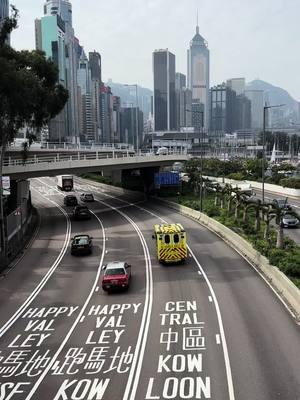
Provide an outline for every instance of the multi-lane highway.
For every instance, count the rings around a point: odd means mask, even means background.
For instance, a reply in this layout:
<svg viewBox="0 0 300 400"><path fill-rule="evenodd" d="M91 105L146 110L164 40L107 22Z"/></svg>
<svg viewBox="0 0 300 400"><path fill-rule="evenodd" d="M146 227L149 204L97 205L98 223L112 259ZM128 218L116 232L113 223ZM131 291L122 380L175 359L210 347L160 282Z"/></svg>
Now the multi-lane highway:
<svg viewBox="0 0 300 400"><path fill-rule="evenodd" d="M86 191L94 193L96 201L89 205L93 217L88 221L74 221L70 219L71 208L63 206L63 193L57 190L53 178L41 178L31 180L32 196L40 215L40 223L34 239L18 263L0 279L0 399L111 400L208 399L221 400L300 400L300 327L282 302L268 285L246 261L218 237L195 222L168 209L152 200L145 201L140 195L116 197L96 184L77 179L75 186L77 194ZM185 265L163 266L157 262L154 242L152 238L153 224L164 221L182 223L188 233L189 257ZM132 265L133 281L128 292L107 294L101 288L102 265L115 260L126 261ZM93 237L94 250L91 256L74 257L70 255L70 238L79 233L87 233Z"/></svg>

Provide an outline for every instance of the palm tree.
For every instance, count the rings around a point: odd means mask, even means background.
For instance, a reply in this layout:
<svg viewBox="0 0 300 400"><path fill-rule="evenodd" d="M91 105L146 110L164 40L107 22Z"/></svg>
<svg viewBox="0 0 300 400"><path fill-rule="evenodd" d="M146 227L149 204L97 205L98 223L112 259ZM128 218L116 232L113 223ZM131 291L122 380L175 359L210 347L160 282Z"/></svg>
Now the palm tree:
<svg viewBox="0 0 300 400"><path fill-rule="evenodd" d="M262 205L262 211L264 218L265 225L264 234L264 239L268 241L270 240L270 228L271 220L276 217L275 216L273 209L273 204L266 204Z"/></svg>
<svg viewBox="0 0 300 400"><path fill-rule="evenodd" d="M244 201L245 205L243 213L243 222L244 224L248 224L248 214L251 209L254 209L255 211L255 228L254 228L257 233L260 231L260 224L261 220L260 213L262 209L261 201L260 199L254 200L249 200L245 199Z"/></svg>
<svg viewBox="0 0 300 400"><path fill-rule="evenodd" d="M237 188L232 188L232 193L234 193L233 200L235 203L235 222L238 222L240 214L240 209L243 204L246 205L246 201L247 195L246 197L244 193L242 193L241 189Z"/></svg>

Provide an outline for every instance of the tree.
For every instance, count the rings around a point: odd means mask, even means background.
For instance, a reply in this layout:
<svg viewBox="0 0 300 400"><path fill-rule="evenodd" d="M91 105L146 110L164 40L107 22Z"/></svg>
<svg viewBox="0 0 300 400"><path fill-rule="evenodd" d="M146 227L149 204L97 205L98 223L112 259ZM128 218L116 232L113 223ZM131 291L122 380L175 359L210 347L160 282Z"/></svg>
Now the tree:
<svg viewBox="0 0 300 400"><path fill-rule="evenodd" d="M0 147L0 206L1 240L0 244L2 256L6 257L6 247L4 223L2 189L2 172L4 156L8 144L13 141L20 129L26 126L38 132L44 126L62 110L68 99L68 92L63 86L58 83L58 68L51 60L47 60L43 51L17 51L7 44L7 38L17 26L19 14L17 9L11 5L12 16L5 19L0 32Z"/></svg>
<svg viewBox="0 0 300 400"><path fill-rule="evenodd" d="M242 194L241 189L237 188L232 188L233 198L233 200L235 204L235 222L238 222L240 214L240 209L242 205L246 205L246 200L247 196L243 193Z"/></svg>

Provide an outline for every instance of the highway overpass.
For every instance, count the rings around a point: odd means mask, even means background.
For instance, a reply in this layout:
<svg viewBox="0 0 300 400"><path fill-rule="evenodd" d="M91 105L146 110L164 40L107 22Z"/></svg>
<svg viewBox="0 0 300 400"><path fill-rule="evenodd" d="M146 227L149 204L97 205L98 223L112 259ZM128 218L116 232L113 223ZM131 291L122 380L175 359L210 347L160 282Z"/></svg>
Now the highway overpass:
<svg viewBox="0 0 300 400"><path fill-rule="evenodd" d="M183 153L176 153L165 155L156 155L147 153L140 155L128 154L121 154L118 152L113 152L110 154L94 153L88 154L79 153L76 155L62 155L58 153L50 155L37 155L31 156L24 162L21 158L17 159L9 159L5 160L3 168L3 175L9 176L12 180L33 178L47 176L54 176L64 174L77 174L97 171L119 171L133 169L158 168L171 165L176 162L183 162L188 160L189 156Z"/></svg>

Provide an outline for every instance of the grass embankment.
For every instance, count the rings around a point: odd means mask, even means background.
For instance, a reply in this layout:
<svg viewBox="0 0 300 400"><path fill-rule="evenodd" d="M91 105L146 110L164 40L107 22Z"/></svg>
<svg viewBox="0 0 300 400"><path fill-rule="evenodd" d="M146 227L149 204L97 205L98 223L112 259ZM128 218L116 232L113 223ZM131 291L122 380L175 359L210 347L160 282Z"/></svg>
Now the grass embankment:
<svg viewBox="0 0 300 400"><path fill-rule="evenodd" d="M298 288L300 288L300 247L292 240L285 236L284 241L284 249L277 249L276 245L277 231L271 226L269 240L264 239L265 222L261 221L259 232L255 230L255 216L253 210L248 212L248 222L244 224L242 209L237 222L234 217L234 204L230 213L225 204L225 209L215 205L214 195L209 194L203 200L203 212L234 231L251 243L255 249L268 258L270 264L276 266L291 279ZM169 200L173 201L196 210L200 210L200 204L199 197L190 194L179 197L175 196L169 197Z"/></svg>
<svg viewBox="0 0 300 400"><path fill-rule="evenodd" d="M110 185L112 185L112 181L111 178L102 176L101 174L95 173L85 173L80 175L81 178L88 179L96 182L105 184Z"/></svg>

